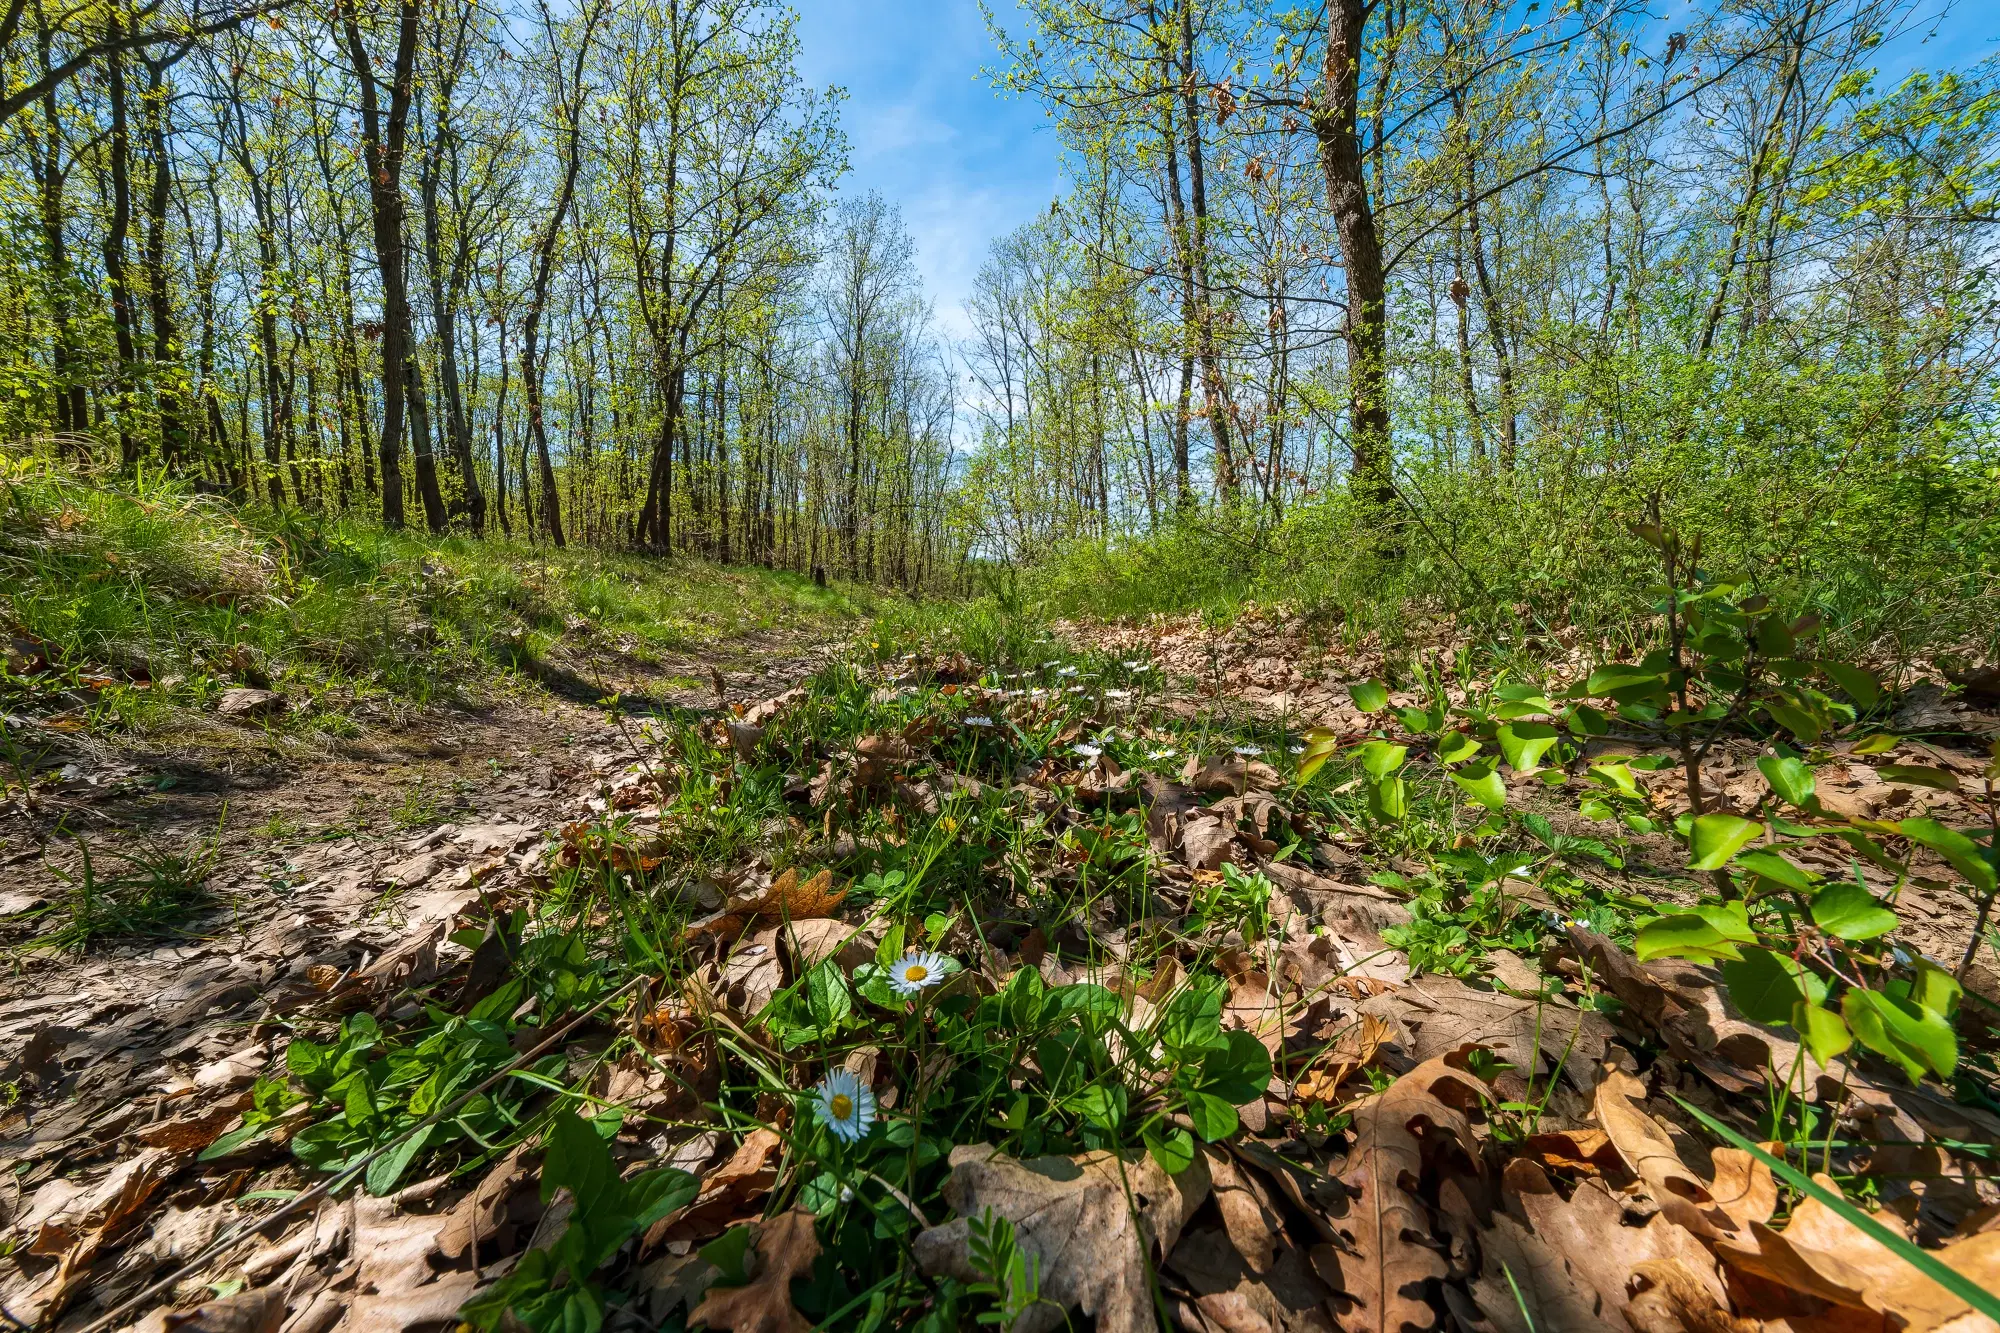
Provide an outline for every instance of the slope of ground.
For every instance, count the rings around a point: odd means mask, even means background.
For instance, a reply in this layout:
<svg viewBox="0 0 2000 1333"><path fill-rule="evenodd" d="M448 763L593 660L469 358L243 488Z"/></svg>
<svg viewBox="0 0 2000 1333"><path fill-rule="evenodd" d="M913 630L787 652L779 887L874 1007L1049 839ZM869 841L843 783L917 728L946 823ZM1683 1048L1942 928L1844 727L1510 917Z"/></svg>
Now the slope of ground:
<svg viewBox="0 0 2000 1333"><path fill-rule="evenodd" d="M1985 1328L2000 1261L1990 957L1966 970L1953 1050L1885 1045L1948 1071L1807 1045L1718 959L1632 956L1664 921L1687 937L1704 883L1668 834L1590 816L1565 833L1537 802L1617 762L1581 742L1511 766L1502 810L1466 800L1435 734L1401 730L1422 692L1371 688L1380 660L1284 664L1327 679L1323 704L1274 708L1229 673L1164 671L1144 640L1084 652L973 610L953 621L920 612L789 691L614 729L618 743L395 842L299 858L297 901L143 962L181 975L137 998L99 961L71 995L16 993L0 1017L20 1044L0 1298L16 1316L107 1329L180 1307L183 1328L681 1328L1050 1326L1085 1315L1103 1329L1603 1329ZM1880 717L1922 724L1937 772L1969 764L1992 716L1957 694L1882 703ZM1853 931L1851 917L1799 940L1847 967L1889 970L1929 949L1914 915ZM1856 768L1913 771L1843 735L1810 758L1833 794ZM1945 903L1958 862L1910 841L1900 890ZM1797 857L1851 818L1817 806L1767 818ZM1638 767L1632 801L1672 825L1671 772ZM947 641L1025 649L973 662ZM1283 664L1281 632L1239 646ZM1918 966L1926 1013L1948 983Z"/></svg>

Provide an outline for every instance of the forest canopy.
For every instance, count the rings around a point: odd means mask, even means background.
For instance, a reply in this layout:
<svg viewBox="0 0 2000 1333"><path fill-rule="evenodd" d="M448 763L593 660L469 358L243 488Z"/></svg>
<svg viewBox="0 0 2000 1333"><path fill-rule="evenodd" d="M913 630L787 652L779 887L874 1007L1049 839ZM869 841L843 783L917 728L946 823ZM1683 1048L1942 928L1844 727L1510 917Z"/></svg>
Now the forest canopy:
<svg viewBox="0 0 2000 1333"><path fill-rule="evenodd" d="M1057 129L1065 186L1041 217L995 241L964 312L969 337L946 337L895 203L847 184L840 90L803 82L795 15L751 0L584 0L564 6L444 0L209 8L182 0L8 0L0 24L0 408L4 438L106 469L152 473L265 506L452 530L820 569L914 587L1029 566L1056 593L1138 611L1247 590L1343 604L1374 596L1588 615L1642 581L1646 553L1626 527L1646 512L1707 540L1710 558L1805 592L1866 633L1913 625L1950 634L1995 618L1994 263L1998 66L1880 70L1918 31L1918 11L1890 0L1707 4L1665 21L1634 4L1375 3L1306 8L1158 0L1094 7L1039 0L990 19L996 94L1036 99Z"/></svg>

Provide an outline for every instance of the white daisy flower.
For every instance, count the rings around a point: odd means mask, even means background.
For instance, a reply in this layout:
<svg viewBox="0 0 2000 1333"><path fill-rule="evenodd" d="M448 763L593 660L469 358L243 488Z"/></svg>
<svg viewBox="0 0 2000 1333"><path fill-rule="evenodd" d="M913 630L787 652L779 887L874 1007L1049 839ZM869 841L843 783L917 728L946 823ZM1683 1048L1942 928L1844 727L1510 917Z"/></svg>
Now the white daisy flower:
<svg viewBox="0 0 2000 1333"><path fill-rule="evenodd" d="M1072 747L1071 752L1086 759L1095 759L1103 753L1101 747L1087 744L1078 744Z"/></svg>
<svg viewBox="0 0 2000 1333"><path fill-rule="evenodd" d="M913 995L944 980L951 967L950 960L941 955L926 951L914 951L907 954L889 969L890 986L900 995Z"/></svg>
<svg viewBox="0 0 2000 1333"><path fill-rule="evenodd" d="M1074 676L1078 673L1078 669L1074 666L1065 666L1060 669L1057 674L1064 677L1069 677Z"/></svg>
<svg viewBox="0 0 2000 1333"><path fill-rule="evenodd" d="M1116 688L1108 688L1103 691L1105 698L1113 700L1123 700L1131 697L1129 691Z"/></svg>
<svg viewBox="0 0 2000 1333"><path fill-rule="evenodd" d="M1262 750L1258 747L1245 745L1234 747L1234 753L1240 756L1253 757L1261 754Z"/></svg>
<svg viewBox="0 0 2000 1333"><path fill-rule="evenodd" d="M876 1101L872 1090L860 1082L854 1074L843 1068L829 1072L817 1089L813 1107L816 1118L837 1137L849 1142L857 1141L867 1135L875 1119Z"/></svg>
<svg viewBox="0 0 2000 1333"><path fill-rule="evenodd" d="M1304 753L1306 747L1302 745L1293 745L1288 748L1288 752L1293 755L1299 755Z"/></svg>
<svg viewBox="0 0 2000 1333"><path fill-rule="evenodd" d="M1041 669L1045 670L1049 668L1059 666L1059 660L1052 660L1041 663Z"/></svg>
<svg viewBox="0 0 2000 1333"><path fill-rule="evenodd" d="M992 718L982 715L968 715L963 719L964 725L987 728L991 728L995 725Z"/></svg>
<svg viewBox="0 0 2000 1333"><path fill-rule="evenodd" d="M1156 760L1170 759L1177 755L1177 750L1170 748L1153 751L1149 753L1149 759Z"/></svg>

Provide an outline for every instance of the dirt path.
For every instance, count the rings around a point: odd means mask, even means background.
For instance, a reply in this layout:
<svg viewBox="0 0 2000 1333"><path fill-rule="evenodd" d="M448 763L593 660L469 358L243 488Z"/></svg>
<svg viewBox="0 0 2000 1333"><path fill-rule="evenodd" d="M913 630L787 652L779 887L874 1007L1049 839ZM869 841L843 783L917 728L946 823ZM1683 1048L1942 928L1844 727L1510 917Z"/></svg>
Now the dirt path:
<svg viewBox="0 0 2000 1333"><path fill-rule="evenodd" d="M85 952L21 949L35 931L16 920L0 988L0 1229L36 1228L29 1255L69 1253L78 1240L64 1219L93 1212L80 1184L94 1166L166 1153L189 1131L175 1113L199 1105L195 1120L244 1104L251 1081L282 1042L271 997L418 980L457 947L443 940L458 912L483 894L502 898L518 884L521 867L606 776L626 766L647 719L712 715L720 708L710 668L721 673L728 701L749 702L780 692L819 667L828 651L774 638L735 641L706 656L641 672L577 662L554 674L555 689L518 689L478 710L430 709L372 723L360 737L319 755L280 752L246 727L235 745L148 752L80 738L57 737L31 810L16 802L0 820L0 901L14 913L62 894L80 873L86 847L98 880L132 870L131 862L202 845L214 848L205 895L164 935L99 941ZM0 1307L24 1323L48 1312L47 1294L0 1280ZM176 1206L196 1208L203 1190L224 1192L241 1163L223 1162ZM621 727L593 703L606 683L623 694L628 719ZM133 1287L160 1256L132 1250ZM121 1296L115 1289L93 1291L98 1310ZM121 1167L113 1189L132 1184Z"/></svg>

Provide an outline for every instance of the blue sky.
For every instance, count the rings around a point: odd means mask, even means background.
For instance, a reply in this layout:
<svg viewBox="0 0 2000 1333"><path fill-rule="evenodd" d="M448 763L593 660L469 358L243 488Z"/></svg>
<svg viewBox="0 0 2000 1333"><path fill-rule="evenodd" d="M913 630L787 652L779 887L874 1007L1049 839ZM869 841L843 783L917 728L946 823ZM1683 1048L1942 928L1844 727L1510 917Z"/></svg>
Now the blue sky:
<svg viewBox="0 0 2000 1333"><path fill-rule="evenodd" d="M843 84L850 96L841 116L852 147L852 171L842 184L843 193L877 190L900 207L918 248L918 260L942 330L955 337L967 331L961 307L990 242L1046 208L1059 192L1058 154L1054 131L1037 102L995 93L980 68L996 63L993 42L973 0L797 0L801 23L801 72L812 85ZM999 0L995 10L1019 27L1012 0Z"/></svg>
<svg viewBox="0 0 2000 1333"><path fill-rule="evenodd" d="M1060 190L1056 136L1037 102L995 93L980 69L996 62L993 45L975 0L794 0L801 14L802 73L812 85L841 84L850 92L842 117L852 146L852 169L843 191L878 190L901 209L918 247L918 261L943 331L956 338L968 331L961 307L990 242L1045 209ZM2000 0L1922 0L1901 37L1880 53L1883 78L1892 81L1913 68L1966 67L2000 48ZM1023 26L1013 0L992 0L1012 32Z"/></svg>

